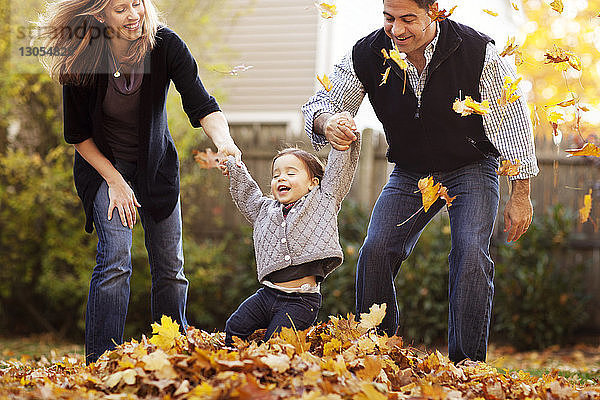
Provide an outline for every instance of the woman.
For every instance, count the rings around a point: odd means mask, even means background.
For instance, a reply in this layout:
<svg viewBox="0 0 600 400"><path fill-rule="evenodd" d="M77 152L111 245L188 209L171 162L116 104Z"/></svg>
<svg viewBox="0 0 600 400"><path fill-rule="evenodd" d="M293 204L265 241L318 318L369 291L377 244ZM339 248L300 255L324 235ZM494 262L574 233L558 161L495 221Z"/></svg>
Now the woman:
<svg viewBox="0 0 600 400"><path fill-rule="evenodd" d="M214 98L207 93L199 79L196 62L183 41L171 30L160 24L152 0L54 0L40 19L45 46L60 50L53 53L60 54L45 62L49 72L63 85L64 125L65 140L75 146L74 181L86 213L86 231L92 232L94 225L98 235L96 265L92 275L86 313L86 362L94 362L105 351L122 342L129 297L132 233L137 207L141 217L152 275L151 304L153 321L159 320L163 314L172 317L184 330L187 325L185 314L188 284L183 271L182 233L179 194L179 169L177 152L167 126L166 97L171 79L181 95L183 107L194 127L202 127L221 153L234 156L241 164L241 153L230 136L227 122Z"/></svg>

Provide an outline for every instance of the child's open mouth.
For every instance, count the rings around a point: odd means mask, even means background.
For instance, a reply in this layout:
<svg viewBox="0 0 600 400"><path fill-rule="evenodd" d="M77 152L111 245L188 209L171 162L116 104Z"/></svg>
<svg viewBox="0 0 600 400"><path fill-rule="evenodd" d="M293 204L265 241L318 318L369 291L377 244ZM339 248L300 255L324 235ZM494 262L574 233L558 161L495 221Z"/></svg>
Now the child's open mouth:
<svg viewBox="0 0 600 400"><path fill-rule="evenodd" d="M289 192L291 188L287 186L283 185L279 185L277 188L278 192L281 193L285 193Z"/></svg>

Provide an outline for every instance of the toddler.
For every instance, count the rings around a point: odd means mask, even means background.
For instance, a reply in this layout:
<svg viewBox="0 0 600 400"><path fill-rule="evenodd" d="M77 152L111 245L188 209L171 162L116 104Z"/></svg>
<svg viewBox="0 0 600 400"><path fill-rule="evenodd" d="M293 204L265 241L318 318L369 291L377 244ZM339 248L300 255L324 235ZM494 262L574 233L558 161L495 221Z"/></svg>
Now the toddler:
<svg viewBox="0 0 600 400"><path fill-rule="evenodd" d="M253 236L259 283L263 285L257 292L244 301L226 322L226 344L231 345L233 336L245 339L258 329L266 328L265 341L283 327L295 326L300 331L311 326L316 319L321 303L320 284L324 278L342 263L343 254L339 241L337 217L342 201L351 187L359 156L360 140L356 139L347 151L339 151L332 148L325 169L316 156L300 149L290 148L280 151L274 158L272 164L271 197L264 196L244 165L238 166L232 156L228 158L226 166L230 177L230 190L234 202L253 227Z"/></svg>

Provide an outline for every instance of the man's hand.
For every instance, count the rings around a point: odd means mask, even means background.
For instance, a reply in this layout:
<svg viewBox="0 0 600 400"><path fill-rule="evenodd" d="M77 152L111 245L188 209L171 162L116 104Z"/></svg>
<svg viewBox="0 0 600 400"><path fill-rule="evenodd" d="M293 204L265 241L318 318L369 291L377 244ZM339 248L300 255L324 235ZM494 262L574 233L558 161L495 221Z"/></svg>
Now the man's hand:
<svg viewBox="0 0 600 400"><path fill-rule="evenodd" d="M504 211L504 219L505 227L504 232L508 232L507 242L516 241L527 231L532 221L533 213L533 207L530 198L530 183L528 178L521 180L516 180L512 181L512 187L511 194Z"/></svg>
<svg viewBox="0 0 600 400"><path fill-rule="evenodd" d="M319 127L318 131L322 133L334 149L341 151L349 149L351 143L358 139L354 132L356 131L356 125L350 113L347 112L332 114L323 114L317 118L315 125Z"/></svg>

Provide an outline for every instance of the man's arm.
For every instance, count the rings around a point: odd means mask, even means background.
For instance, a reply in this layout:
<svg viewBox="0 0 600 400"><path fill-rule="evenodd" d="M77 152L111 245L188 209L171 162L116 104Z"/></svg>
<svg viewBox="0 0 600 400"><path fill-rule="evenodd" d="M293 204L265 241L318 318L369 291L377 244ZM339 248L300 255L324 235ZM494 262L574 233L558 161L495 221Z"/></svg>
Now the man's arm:
<svg viewBox="0 0 600 400"><path fill-rule="evenodd" d="M320 149L329 141L334 147L340 150L356 139L353 133L342 127L339 123L344 121L354 128L355 124L352 119L356 114L365 95L365 91L353 68L351 52L344 56L340 62L335 65L333 74L330 79L332 83L332 88L329 92L322 88L302 106L305 122L305 131L311 140L316 150ZM331 127L327 130L328 122ZM342 112L346 112L342 118ZM337 116L336 120L331 118Z"/></svg>
<svg viewBox="0 0 600 400"><path fill-rule="evenodd" d="M522 96L515 102L501 107L496 100L501 97L503 83L506 76L516 78L513 68L503 59L499 55L495 46L489 43L486 52L486 59L480 83L480 90L483 100L489 100L491 108L490 113L483 117L484 129L488 137L504 158L512 161L519 160L521 164L520 174L509 179L512 180L510 197L504 212L505 232L508 231L507 241L516 241L526 232L532 220L533 214L533 209L530 197L530 179L539 172L534 144L532 127L528 109L520 88L516 93Z"/></svg>

